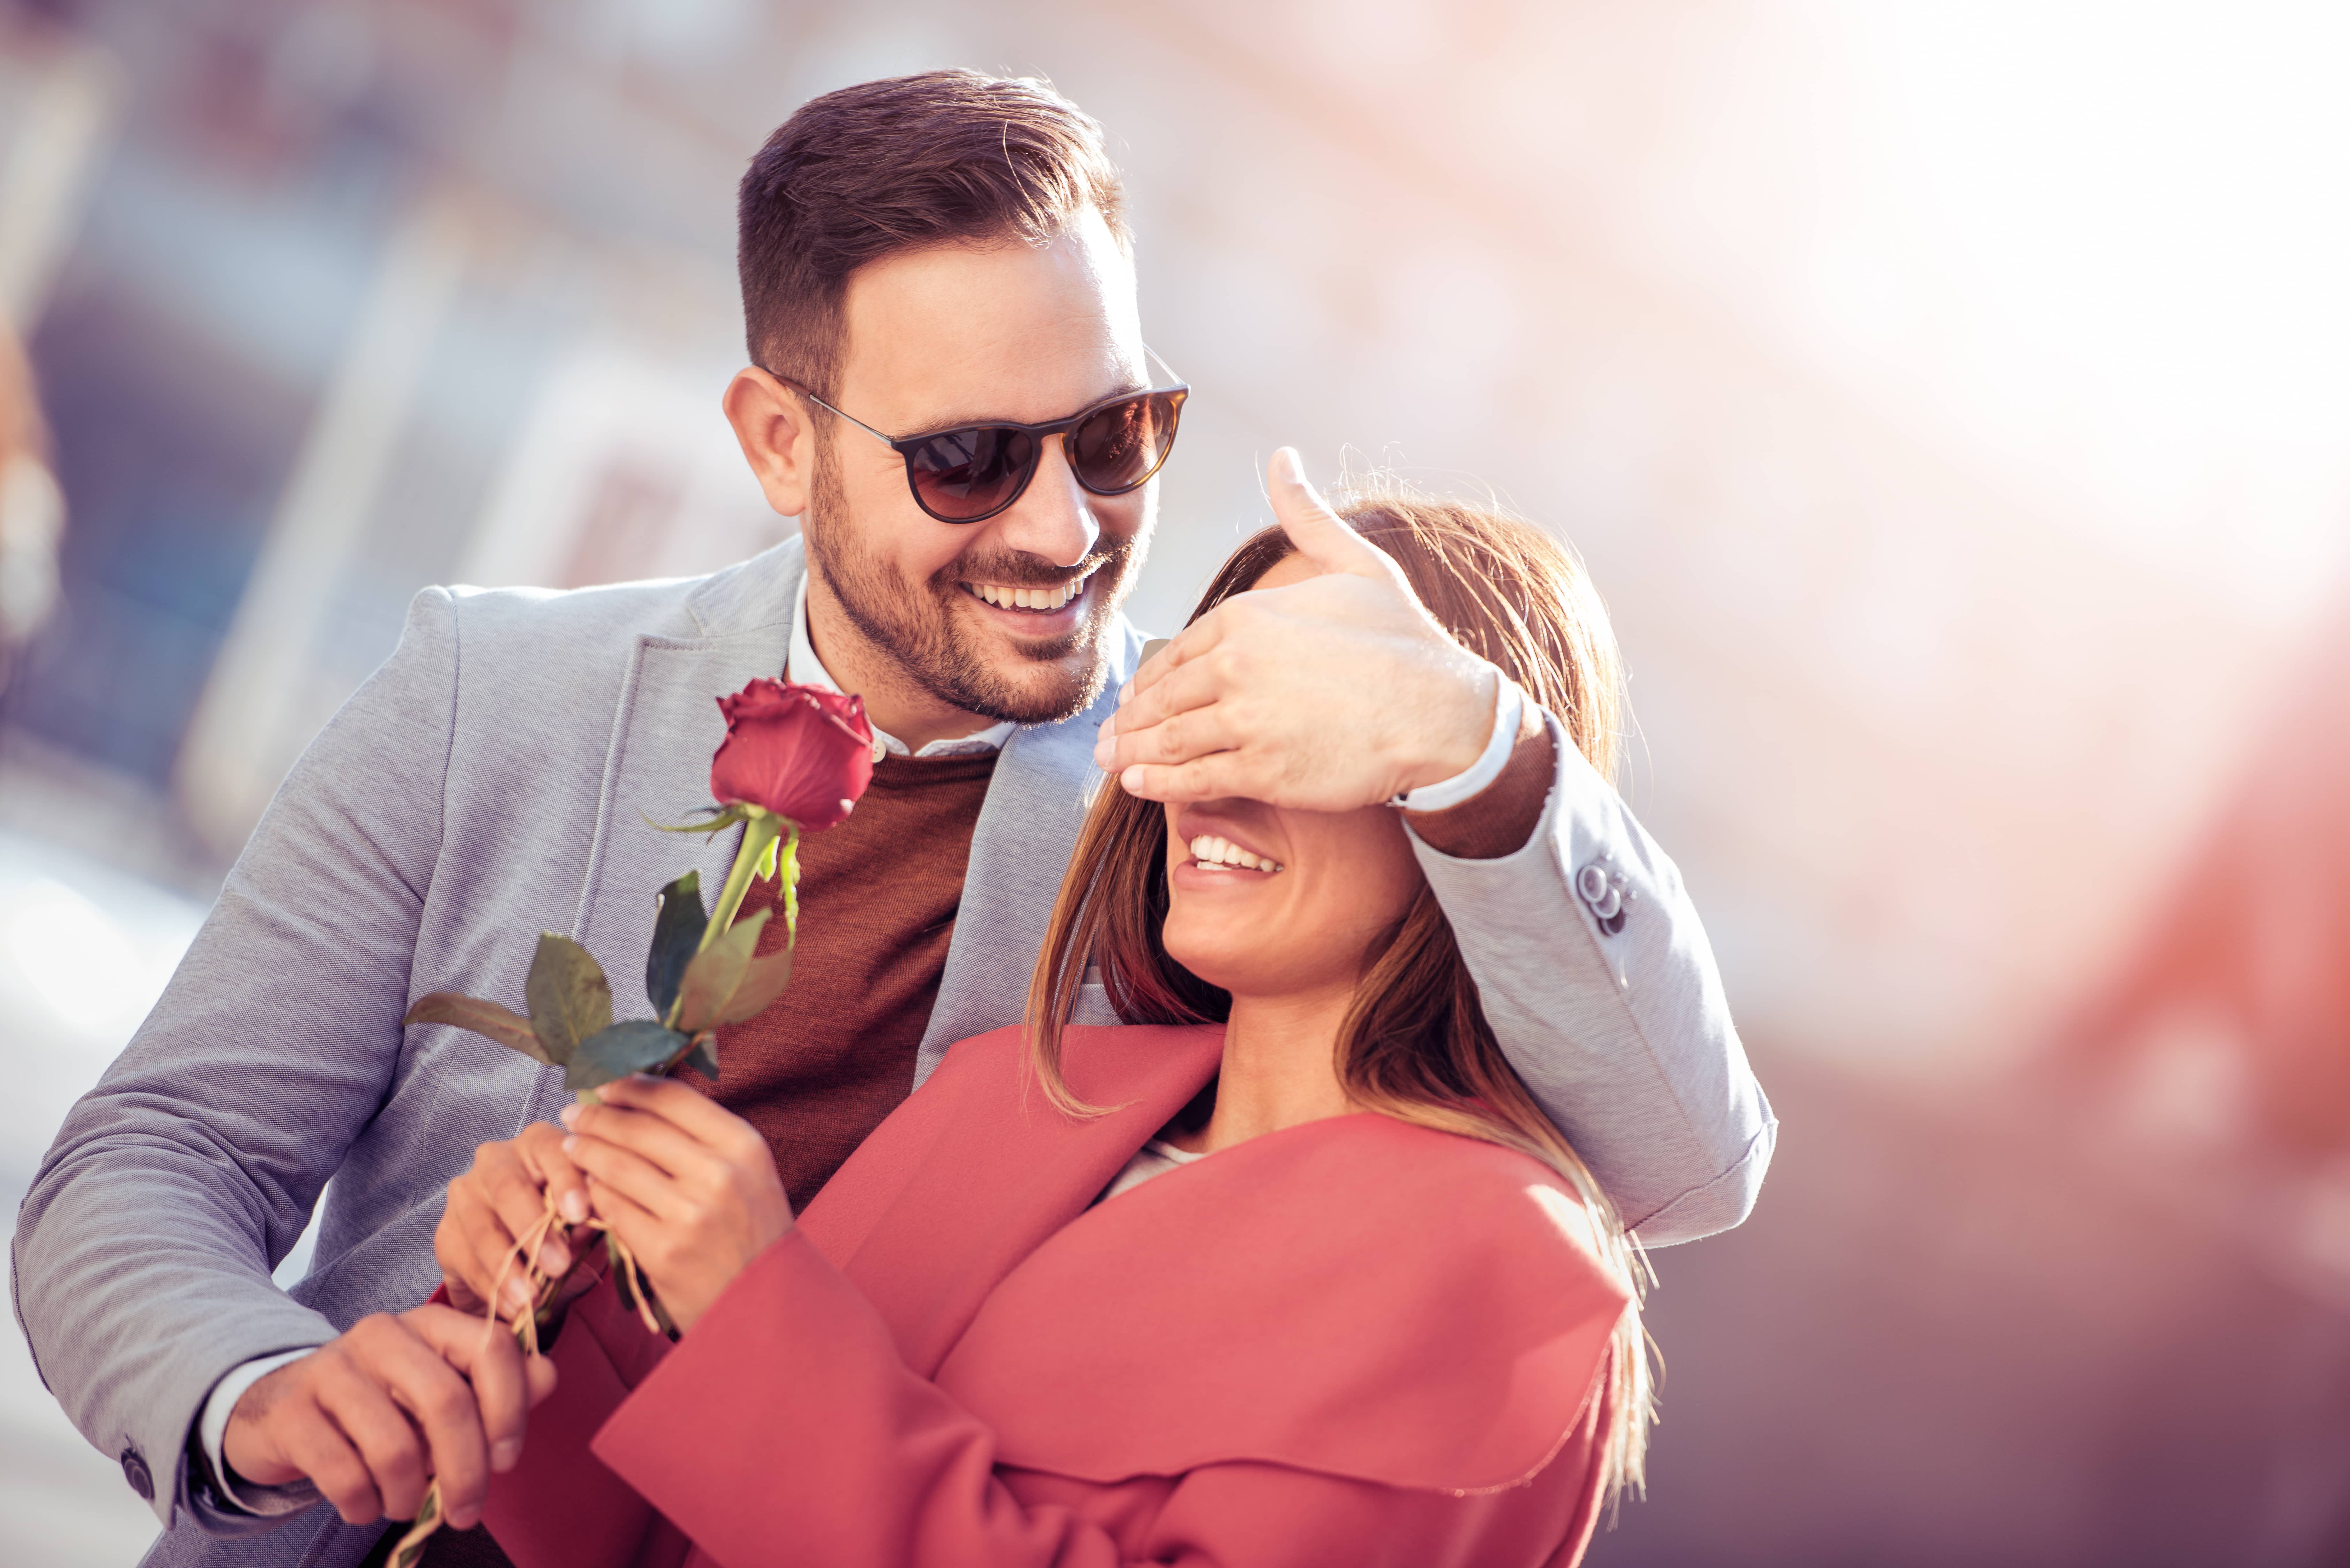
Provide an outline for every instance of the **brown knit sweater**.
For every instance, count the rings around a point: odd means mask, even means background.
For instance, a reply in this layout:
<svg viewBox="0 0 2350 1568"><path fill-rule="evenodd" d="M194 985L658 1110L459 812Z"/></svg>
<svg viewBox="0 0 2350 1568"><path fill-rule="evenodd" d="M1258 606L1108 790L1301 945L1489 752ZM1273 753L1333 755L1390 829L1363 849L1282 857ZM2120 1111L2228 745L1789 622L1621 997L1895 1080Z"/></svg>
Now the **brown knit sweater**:
<svg viewBox="0 0 2350 1568"><path fill-rule="evenodd" d="M720 1077L714 1085L690 1069L678 1075L758 1127L772 1146L794 1210L802 1210L854 1148L910 1093L918 1048L937 994L958 911L975 823L998 757L993 753L929 760L886 756L847 821L801 840L798 945L791 981L780 1001L757 1018L719 1033ZM777 879L755 886L743 909L774 909L759 947L762 954L781 949L785 938Z"/></svg>

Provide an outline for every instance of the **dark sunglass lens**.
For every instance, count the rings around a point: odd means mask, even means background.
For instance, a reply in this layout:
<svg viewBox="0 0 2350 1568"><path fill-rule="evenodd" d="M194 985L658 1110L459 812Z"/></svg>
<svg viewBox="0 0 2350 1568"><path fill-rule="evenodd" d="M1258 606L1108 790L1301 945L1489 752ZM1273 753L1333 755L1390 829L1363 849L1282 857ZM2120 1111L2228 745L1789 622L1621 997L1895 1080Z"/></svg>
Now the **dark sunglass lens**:
<svg viewBox="0 0 2350 1568"><path fill-rule="evenodd" d="M1146 481L1162 462L1173 438L1180 399L1166 393L1152 393L1114 403L1096 411L1068 434L1070 463L1080 482L1097 493L1116 493L1135 488Z"/></svg>
<svg viewBox="0 0 2350 1568"><path fill-rule="evenodd" d="M906 454L919 498L933 514L948 521L973 520L1001 508L1019 489L1035 467L1039 449L1036 439L1023 431L979 428L947 431L925 439Z"/></svg>

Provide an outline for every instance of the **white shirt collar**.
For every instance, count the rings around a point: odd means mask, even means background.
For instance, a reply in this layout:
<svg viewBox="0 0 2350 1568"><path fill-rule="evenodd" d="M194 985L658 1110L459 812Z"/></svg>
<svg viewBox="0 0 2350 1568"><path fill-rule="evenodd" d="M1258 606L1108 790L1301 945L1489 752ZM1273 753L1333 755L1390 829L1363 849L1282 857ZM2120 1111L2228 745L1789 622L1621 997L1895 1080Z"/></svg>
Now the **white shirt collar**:
<svg viewBox="0 0 2350 1568"><path fill-rule="evenodd" d="M926 759L978 754L1001 750L1019 726L1013 721L1003 721L969 736L932 741L914 753L901 740L874 726L878 762L881 753ZM837 691L841 690L818 659L808 634L807 579L802 576L795 609L791 643L785 677L789 681Z"/></svg>

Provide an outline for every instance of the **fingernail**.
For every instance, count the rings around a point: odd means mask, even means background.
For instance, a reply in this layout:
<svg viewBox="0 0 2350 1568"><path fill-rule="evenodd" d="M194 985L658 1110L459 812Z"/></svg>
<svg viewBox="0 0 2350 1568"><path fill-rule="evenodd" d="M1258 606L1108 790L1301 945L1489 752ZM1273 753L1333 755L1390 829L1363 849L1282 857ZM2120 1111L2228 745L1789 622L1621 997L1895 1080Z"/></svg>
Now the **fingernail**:
<svg viewBox="0 0 2350 1568"><path fill-rule="evenodd" d="M583 1194L575 1189L565 1193L559 1201L560 1210L567 1222L573 1224L584 1223L588 1219L588 1208Z"/></svg>
<svg viewBox="0 0 2350 1568"><path fill-rule="evenodd" d="M540 1262L543 1272L550 1277L559 1278L568 1271L569 1259L567 1246L558 1241L548 1241L541 1250Z"/></svg>
<svg viewBox="0 0 2350 1568"><path fill-rule="evenodd" d="M567 1136L560 1146L567 1156L575 1155L582 1141L577 1134Z"/></svg>
<svg viewBox="0 0 2350 1568"><path fill-rule="evenodd" d="M516 1318L530 1309L530 1299L527 1291L518 1283L508 1283L504 1292L504 1297L508 1315Z"/></svg>
<svg viewBox="0 0 2350 1568"><path fill-rule="evenodd" d="M1300 458L1295 450L1284 447L1275 453L1274 462L1276 477L1284 482L1302 485L1306 483Z"/></svg>
<svg viewBox="0 0 2350 1568"><path fill-rule="evenodd" d="M583 1107L575 1103L567 1105L561 1107L558 1118L567 1128L576 1127L577 1123Z"/></svg>
<svg viewBox="0 0 2350 1568"><path fill-rule="evenodd" d="M511 1469L518 1460L523 1447L518 1439L504 1439L494 1444L492 1450L493 1469L502 1473Z"/></svg>

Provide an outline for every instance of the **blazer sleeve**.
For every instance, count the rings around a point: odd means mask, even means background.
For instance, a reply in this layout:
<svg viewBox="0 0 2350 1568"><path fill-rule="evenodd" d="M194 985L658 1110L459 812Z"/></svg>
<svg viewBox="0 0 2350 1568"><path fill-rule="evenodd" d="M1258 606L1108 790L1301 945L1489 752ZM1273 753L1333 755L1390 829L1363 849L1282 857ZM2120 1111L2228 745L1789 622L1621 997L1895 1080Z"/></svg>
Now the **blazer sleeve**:
<svg viewBox="0 0 2350 1568"><path fill-rule="evenodd" d="M411 955L441 841L442 790L453 720L458 652L452 596L431 588L414 599L397 652L346 704L298 762L227 877L218 901L154 1010L95 1088L70 1111L25 1198L13 1243L14 1303L42 1378L88 1439L122 1466L168 1526L175 1503L210 1532L252 1532L285 1521L220 1511L189 1488L189 1432L211 1388L229 1370L261 1355L328 1342L338 1326L277 1289L270 1273L298 1239L325 1183L385 1098L399 1062Z"/></svg>
<svg viewBox="0 0 2350 1568"><path fill-rule="evenodd" d="M1555 766L1533 836L1516 851L1492 859L1455 858L1414 836L1414 851L1451 926L1499 1043L1522 1079L1586 1163L1642 1241L1652 1246L1696 1239L1739 1224L1751 1210L1773 1147L1776 1124L1734 1028L1709 941L1675 866L1565 735L1555 716L1544 714Z"/></svg>
<svg viewBox="0 0 2350 1568"><path fill-rule="evenodd" d="M1128 1562L1222 1568L1276 1568L1340 1562L1396 1562L1432 1567L1572 1562L1593 1516L1588 1447L1597 1417L1587 1412L1577 1453L1562 1453L1529 1483L1471 1497L1413 1490L1266 1463L1218 1463L1174 1478L1137 1555L1123 1556L1111 1534L1063 1505L1023 1503L995 1473L996 1438L987 1426L905 1365L882 1319L796 1230L756 1260L605 1426L592 1445L597 1455L710 1556L734 1568L819 1562L843 1568L1105 1568Z"/></svg>

